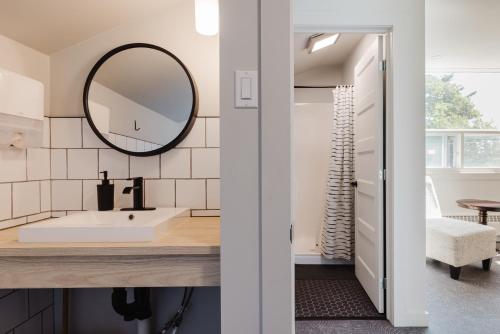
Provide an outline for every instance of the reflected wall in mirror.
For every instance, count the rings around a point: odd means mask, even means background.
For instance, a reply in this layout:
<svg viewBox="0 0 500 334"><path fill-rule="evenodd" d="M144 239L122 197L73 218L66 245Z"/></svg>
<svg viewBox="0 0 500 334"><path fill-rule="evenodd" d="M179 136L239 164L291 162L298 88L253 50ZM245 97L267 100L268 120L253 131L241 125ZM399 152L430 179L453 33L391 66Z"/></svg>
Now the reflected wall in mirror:
<svg viewBox="0 0 500 334"><path fill-rule="evenodd" d="M84 92L84 110L90 125L98 137L108 145L126 154L138 156L147 156L162 153L176 146L188 134L194 123L197 111L197 96L194 82L186 66L172 53L155 45L140 43L122 45L108 52L92 69L86 81Z"/></svg>

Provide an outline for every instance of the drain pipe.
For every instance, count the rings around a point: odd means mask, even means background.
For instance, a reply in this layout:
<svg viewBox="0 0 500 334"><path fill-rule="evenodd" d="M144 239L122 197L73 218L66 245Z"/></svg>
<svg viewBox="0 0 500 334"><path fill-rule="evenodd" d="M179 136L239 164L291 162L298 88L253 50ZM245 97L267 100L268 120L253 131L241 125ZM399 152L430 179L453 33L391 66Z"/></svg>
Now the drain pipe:
<svg viewBox="0 0 500 334"><path fill-rule="evenodd" d="M137 320L137 334L152 334L152 318L148 318L150 319L141 320Z"/></svg>
<svg viewBox="0 0 500 334"><path fill-rule="evenodd" d="M134 302L130 303L127 303L127 292L125 288L114 288L112 295L112 305L116 313L122 316L126 322L127 321L137 320L137 334L151 334L151 319L152 313L150 299L150 288L134 288Z"/></svg>

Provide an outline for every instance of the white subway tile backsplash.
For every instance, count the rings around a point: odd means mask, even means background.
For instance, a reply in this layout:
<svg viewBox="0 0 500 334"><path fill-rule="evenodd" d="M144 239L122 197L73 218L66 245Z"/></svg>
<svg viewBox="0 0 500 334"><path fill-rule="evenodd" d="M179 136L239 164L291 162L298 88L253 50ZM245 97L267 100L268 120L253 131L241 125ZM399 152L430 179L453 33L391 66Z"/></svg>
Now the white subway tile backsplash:
<svg viewBox="0 0 500 334"><path fill-rule="evenodd" d="M190 149L173 149L161 155L161 178L191 178L191 154Z"/></svg>
<svg viewBox="0 0 500 334"><path fill-rule="evenodd" d="M218 118L207 118L206 121L206 146L209 147L220 147L220 119Z"/></svg>
<svg viewBox="0 0 500 334"><path fill-rule="evenodd" d="M2 149L0 152L0 182L8 182L25 181L27 178L27 173L26 168L27 164L26 154L26 150L10 149Z"/></svg>
<svg viewBox="0 0 500 334"><path fill-rule="evenodd" d="M52 197L52 211L77 210L82 210L82 180L54 180L51 185Z"/></svg>
<svg viewBox="0 0 500 334"><path fill-rule="evenodd" d="M99 152L99 172L108 171L108 177L111 179L125 179L129 177L129 157L126 155L113 149L100 149ZM102 178L102 174L100 174L99 178Z"/></svg>
<svg viewBox="0 0 500 334"><path fill-rule="evenodd" d="M205 147L205 136L206 134L205 129L205 118L197 118L191 130L187 136L182 142L176 146L180 148L183 147Z"/></svg>
<svg viewBox="0 0 500 334"><path fill-rule="evenodd" d="M12 188L13 217L20 217L33 214L40 213L40 183L36 181L30 182L23 182L13 183Z"/></svg>
<svg viewBox="0 0 500 334"><path fill-rule="evenodd" d="M87 119L82 119L82 132L83 148L107 148L108 146L101 140L97 137L87 121Z"/></svg>
<svg viewBox="0 0 500 334"><path fill-rule="evenodd" d="M51 211L51 182L52 181L49 180L45 181L41 181L40 184L41 207L41 211L43 212L47 211Z"/></svg>
<svg viewBox="0 0 500 334"><path fill-rule="evenodd" d="M82 118L51 118L51 148L82 148Z"/></svg>
<svg viewBox="0 0 500 334"><path fill-rule="evenodd" d="M218 179L208 179L207 182L207 209L220 209L220 180Z"/></svg>
<svg viewBox="0 0 500 334"><path fill-rule="evenodd" d="M206 184L205 180L176 180L176 207L184 207L192 209L206 209Z"/></svg>
<svg viewBox="0 0 500 334"><path fill-rule="evenodd" d="M27 151L27 174L28 180L46 180L50 179L50 150L43 148L28 148Z"/></svg>
<svg viewBox="0 0 500 334"><path fill-rule="evenodd" d="M97 149L68 149L68 179L98 179L98 160Z"/></svg>
<svg viewBox="0 0 500 334"><path fill-rule="evenodd" d="M145 180L145 202L146 206L151 207L175 207L175 180Z"/></svg>
<svg viewBox="0 0 500 334"><path fill-rule="evenodd" d="M194 148L192 151L192 178L220 178L220 148L206 148L202 149Z"/></svg>
<svg viewBox="0 0 500 334"><path fill-rule="evenodd" d="M138 157L130 156L130 177L158 178L160 177L160 160L159 156L143 157Z"/></svg>
<svg viewBox="0 0 500 334"><path fill-rule="evenodd" d="M67 149L51 149L51 179L67 179Z"/></svg>
<svg viewBox="0 0 500 334"><path fill-rule="evenodd" d="M12 187L10 183L5 183L7 184L0 184L0 221L3 220L9 219L12 217L11 208L12 210L12 205L11 201L12 197L11 188Z"/></svg>
<svg viewBox="0 0 500 334"><path fill-rule="evenodd" d="M50 148L50 118L46 117L44 117L43 124L43 147L46 148Z"/></svg>
<svg viewBox="0 0 500 334"><path fill-rule="evenodd" d="M97 185L101 182L98 180L84 180L83 183L83 210L98 210L97 199Z"/></svg>
<svg viewBox="0 0 500 334"><path fill-rule="evenodd" d="M44 125L44 137L43 148L31 148L27 150L0 150L0 227L17 225L85 210L97 210L97 194L96 185L100 183L98 171L108 170L110 178L115 185L115 207L132 207L132 194L122 194L123 188L131 185L131 181L123 180L129 177L141 176L145 178L145 204L154 207L191 207L193 216L219 216L220 201L219 158L220 154L219 125L219 118L198 118L191 132L185 140L177 147L159 156L147 157L130 157L107 147L92 131L86 119L76 118L44 118ZM129 139L129 148L141 151L148 151L159 146L141 140ZM127 148L127 137L111 134L109 140L123 148Z"/></svg>

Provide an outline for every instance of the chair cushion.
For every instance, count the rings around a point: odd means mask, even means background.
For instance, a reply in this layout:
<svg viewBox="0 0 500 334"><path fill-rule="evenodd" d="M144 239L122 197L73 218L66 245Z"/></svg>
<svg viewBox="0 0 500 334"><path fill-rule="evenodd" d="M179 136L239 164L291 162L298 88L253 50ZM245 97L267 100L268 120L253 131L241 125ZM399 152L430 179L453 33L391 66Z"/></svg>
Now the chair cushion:
<svg viewBox="0 0 500 334"><path fill-rule="evenodd" d="M443 262L456 267L460 267L475 262L494 257L496 254L496 229L484 225L447 218L432 218L427 219L426 230L426 236L427 240L426 247L426 253L427 257Z"/></svg>

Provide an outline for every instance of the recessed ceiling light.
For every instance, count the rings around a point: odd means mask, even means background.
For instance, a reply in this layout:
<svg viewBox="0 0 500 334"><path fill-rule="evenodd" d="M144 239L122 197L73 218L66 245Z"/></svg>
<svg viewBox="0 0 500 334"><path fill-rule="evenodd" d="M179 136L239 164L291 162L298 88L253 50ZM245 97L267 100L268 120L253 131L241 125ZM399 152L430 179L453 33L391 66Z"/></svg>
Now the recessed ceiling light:
<svg viewBox="0 0 500 334"><path fill-rule="evenodd" d="M329 46L334 45L337 41L340 35L340 34L336 33L338 34L320 34L314 35L309 38L308 45L307 49L310 54L317 51Z"/></svg>

